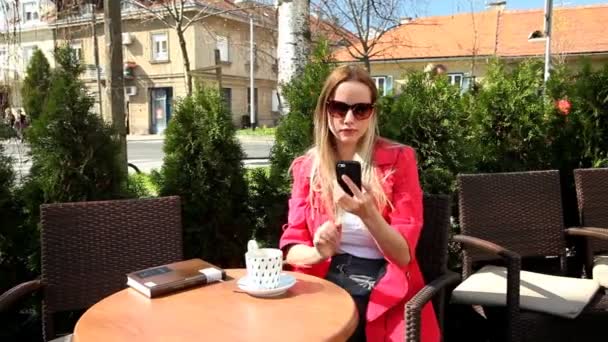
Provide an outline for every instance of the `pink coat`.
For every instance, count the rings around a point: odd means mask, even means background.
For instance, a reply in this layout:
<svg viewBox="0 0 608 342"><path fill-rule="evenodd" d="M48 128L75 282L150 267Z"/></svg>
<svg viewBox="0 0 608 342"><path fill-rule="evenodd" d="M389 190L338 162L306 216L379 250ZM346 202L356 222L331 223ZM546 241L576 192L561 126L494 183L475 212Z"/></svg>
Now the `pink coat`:
<svg viewBox="0 0 608 342"><path fill-rule="evenodd" d="M425 283L414 253L420 234L423 219L422 194L419 182L415 153L412 148L380 139L376 144L374 154L375 168L383 181L383 188L394 208L387 207L383 214L388 223L406 239L411 252L411 261L404 268L389 262L385 274L378 282L371 293L367 313L366 335L369 342L386 341L403 341L405 329L404 318L404 304L424 287ZM312 160L307 156L302 156L295 159L292 165L293 186L289 206L288 223L284 225L284 231L280 240L280 248L293 244L313 245L312 238L315 232L329 217L323 210L312 215L312 206L308 200L310 175ZM428 303L422 311L422 341L440 341L440 333L432 305ZM295 267L294 270L324 278L328 271L330 260L305 268ZM313 206L320 206L320 196L314 196Z"/></svg>

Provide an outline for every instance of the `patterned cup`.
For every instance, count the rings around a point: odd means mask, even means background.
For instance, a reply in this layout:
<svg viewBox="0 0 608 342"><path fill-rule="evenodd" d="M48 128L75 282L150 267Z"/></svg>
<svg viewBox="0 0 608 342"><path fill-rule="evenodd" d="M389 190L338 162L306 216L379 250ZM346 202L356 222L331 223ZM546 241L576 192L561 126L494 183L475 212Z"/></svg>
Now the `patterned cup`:
<svg viewBox="0 0 608 342"><path fill-rule="evenodd" d="M264 248L254 251L250 251L245 254L246 262L248 285L256 289L274 289L278 287L283 265L283 254L280 249L268 248Z"/></svg>

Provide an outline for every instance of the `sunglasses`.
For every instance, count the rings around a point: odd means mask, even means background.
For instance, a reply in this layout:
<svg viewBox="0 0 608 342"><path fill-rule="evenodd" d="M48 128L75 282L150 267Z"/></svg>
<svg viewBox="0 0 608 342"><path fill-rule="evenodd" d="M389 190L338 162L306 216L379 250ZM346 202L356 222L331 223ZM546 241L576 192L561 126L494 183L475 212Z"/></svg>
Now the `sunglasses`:
<svg viewBox="0 0 608 342"><path fill-rule="evenodd" d="M327 108L328 112L332 117L339 118L345 118L350 109L352 110L353 116L358 120L363 120L369 118L373 112L374 105L370 103L358 103L350 105L346 103L339 101L331 100L327 100Z"/></svg>

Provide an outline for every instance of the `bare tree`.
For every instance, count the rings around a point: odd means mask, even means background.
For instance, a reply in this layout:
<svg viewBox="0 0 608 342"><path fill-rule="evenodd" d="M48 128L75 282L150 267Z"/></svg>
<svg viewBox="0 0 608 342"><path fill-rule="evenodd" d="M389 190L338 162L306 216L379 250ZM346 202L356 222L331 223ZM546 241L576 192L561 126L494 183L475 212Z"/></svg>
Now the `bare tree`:
<svg viewBox="0 0 608 342"><path fill-rule="evenodd" d="M326 20L332 23L335 28L335 34L343 37L345 41L350 42L347 51L354 59L364 63L366 69L370 71L370 61L374 56L379 55L391 48L398 43L392 44L382 44L382 49L377 45L391 29L400 24L401 18L405 17L405 4L411 0L312 0L312 4L316 12ZM354 34L354 42L352 34Z"/></svg>
<svg viewBox="0 0 608 342"><path fill-rule="evenodd" d="M309 13L310 7L310 0L279 0L278 23L278 29L279 27L277 48L279 65L278 70L279 94L279 102L282 114L288 113L288 105L283 96L281 89L282 85L287 83L299 72L304 68L308 59L311 38Z"/></svg>
<svg viewBox="0 0 608 342"><path fill-rule="evenodd" d="M124 0L140 9L153 18L157 19L169 28L175 30L178 40L183 61L184 69L184 77L187 93L191 95L193 88L193 82L191 72L191 65L185 37L185 33L194 23L203 21L211 17L230 14L234 15L247 16L246 10L262 5L253 3L242 6L237 6L228 2L213 0L200 1L196 0Z"/></svg>

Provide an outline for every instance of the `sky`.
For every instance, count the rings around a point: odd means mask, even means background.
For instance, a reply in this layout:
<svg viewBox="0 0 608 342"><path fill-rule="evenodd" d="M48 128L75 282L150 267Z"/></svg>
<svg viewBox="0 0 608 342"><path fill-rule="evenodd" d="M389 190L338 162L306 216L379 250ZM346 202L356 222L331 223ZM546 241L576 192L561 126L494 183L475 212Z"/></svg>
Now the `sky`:
<svg viewBox="0 0 608 342"><path fill-rule="evenodd" d="M471 12L471 7L476 12L485 10L485 4L489 1L483 0L411 0L407 10L409 16L416 17L420 17L438 15L448 15L463 12ZM544 8L545 0L507 0L506 8L514 10L519 9L537 9ZM608 0L553 0L554 7L563 6L574 6L600 4L608 4Z"/></svg>

